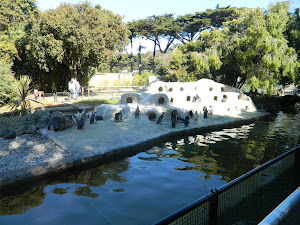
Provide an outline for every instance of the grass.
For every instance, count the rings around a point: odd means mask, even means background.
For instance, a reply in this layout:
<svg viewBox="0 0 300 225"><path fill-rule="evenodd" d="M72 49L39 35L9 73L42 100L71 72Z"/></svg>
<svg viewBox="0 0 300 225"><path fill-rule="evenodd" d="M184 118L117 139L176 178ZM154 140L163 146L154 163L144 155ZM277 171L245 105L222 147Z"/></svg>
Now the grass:
<svg viewBox="0 0 300 225"><path fill-rule="evenodd" d="M101 99L90 99L86 100L78 100L73 102L78 103L80 103L91 106L96 106L102 104L114 104L119 102L119 100L102 99Z"/></svg>

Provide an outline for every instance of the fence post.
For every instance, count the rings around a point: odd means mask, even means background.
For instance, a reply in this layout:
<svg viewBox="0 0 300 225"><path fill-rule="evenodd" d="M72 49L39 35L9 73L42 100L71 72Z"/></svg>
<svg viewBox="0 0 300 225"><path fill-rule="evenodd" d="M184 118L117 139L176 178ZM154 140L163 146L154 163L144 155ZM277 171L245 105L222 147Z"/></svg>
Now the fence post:
<svg viewBox="0 0 300 225"><path fill-rule="evenodd" d="M300 145L296 150L294 156L294 172L295 186L297 189L300 185L300 181L299 177L300 173Z"/></svg>
<svg viewBox="0 0 300 225"><path fill-rule="evenodd" d="M88 85L88 99L90 99L90 87Z"/></svg>
<svg viewBox="0 0 300 225"><path fill-rule="evenodd" d="M83 100L84 94L84 87L81 87L82 98Z"/></svg>
<svg viewBox="0 0 300 225"><path fill-rule="evenodd" d="M218 209L218 190L216 189L212 189L211 192L213 195L209 202L210 203L209 210L209 225L217 225Z"/></svg>

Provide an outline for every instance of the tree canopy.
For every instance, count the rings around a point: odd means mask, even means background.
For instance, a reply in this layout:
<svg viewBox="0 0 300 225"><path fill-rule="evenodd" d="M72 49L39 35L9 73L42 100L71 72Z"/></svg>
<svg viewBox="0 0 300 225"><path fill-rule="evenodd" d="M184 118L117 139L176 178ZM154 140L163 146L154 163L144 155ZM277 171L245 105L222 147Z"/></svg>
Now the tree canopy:
<svg viewBox="0 0 300 225"><path fill-rule="evenodd" d="M38 22L33 25L28 46L28 50L37 61L41 69L48 71L54 69L56 64L64 64L70 69L70 76L86 75L85 72L89 67L97 67L101 62L109 59L115 55L117 51L122 51L124 46L127 44L129 32L119 15L115 15L110 11L102 9L99 4L92 8L91 4L86 2L77 5L67 4L61 4L57 9L49 10L42 14Z"/></svg>
<svg viewBox="0 0 300 225"><path fill-rule="evenodd" d="M299 63L295 49L288 46L288 43L284 36L289 18L289 11L288 2L282 2L275 5L270 5L269 9L265 12L260 9L250 9L244 8L237 11L237 18L222 23L222 28L203 31L196 42L190 42L178 48L173 54L173 59L170 63L168 74L164 74L167 80L176 80L185 81L194 80L205 77L237 87L240 87L247 82L255 91L260 86L264 86L264 88L270 88L278 83L284 84L293 82L299 74Z"/></svg>

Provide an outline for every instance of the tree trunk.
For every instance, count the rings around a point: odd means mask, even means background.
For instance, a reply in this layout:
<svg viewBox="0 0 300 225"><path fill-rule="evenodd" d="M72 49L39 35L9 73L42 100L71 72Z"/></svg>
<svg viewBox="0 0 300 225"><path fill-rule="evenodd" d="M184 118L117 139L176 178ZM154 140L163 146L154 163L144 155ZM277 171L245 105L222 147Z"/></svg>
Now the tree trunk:
<svg viewBox="0 0 300 225"><path fill-rule="evenodd" d="M133 72L133 41L134 40L130 39L131 44L131 48L130 61L130 71Z"/></svg>
<svg viewBox="0 0 300 225"><path fill-rule="evenodd" d="M138 63L139 75L143 74L142 73L142 69L141 54L141 47L142 49L141 42L141 37L139 40L139 44L138 59Z"/></svg>
<svg viewBox="0 0 300 225"><path fill-rule="evenodd" d="M154 46L153 55L152 70L152 73L154 73L155 69L155 61L156 47L156 42L154 42Z"/></svg>

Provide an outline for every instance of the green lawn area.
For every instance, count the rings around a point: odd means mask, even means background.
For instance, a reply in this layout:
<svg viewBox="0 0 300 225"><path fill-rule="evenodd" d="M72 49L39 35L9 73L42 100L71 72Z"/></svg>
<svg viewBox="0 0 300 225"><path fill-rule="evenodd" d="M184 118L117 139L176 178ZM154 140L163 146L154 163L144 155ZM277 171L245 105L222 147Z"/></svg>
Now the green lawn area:
<svg viewBox="0 0 300 225"><path fill-rule="evenodd" d="M74 102L76 103L80 103L91 106L96 106L100 104L114 104L119 102L119 100L102 99L101 99L90 99L86 100L78 100Z"/></svg>

